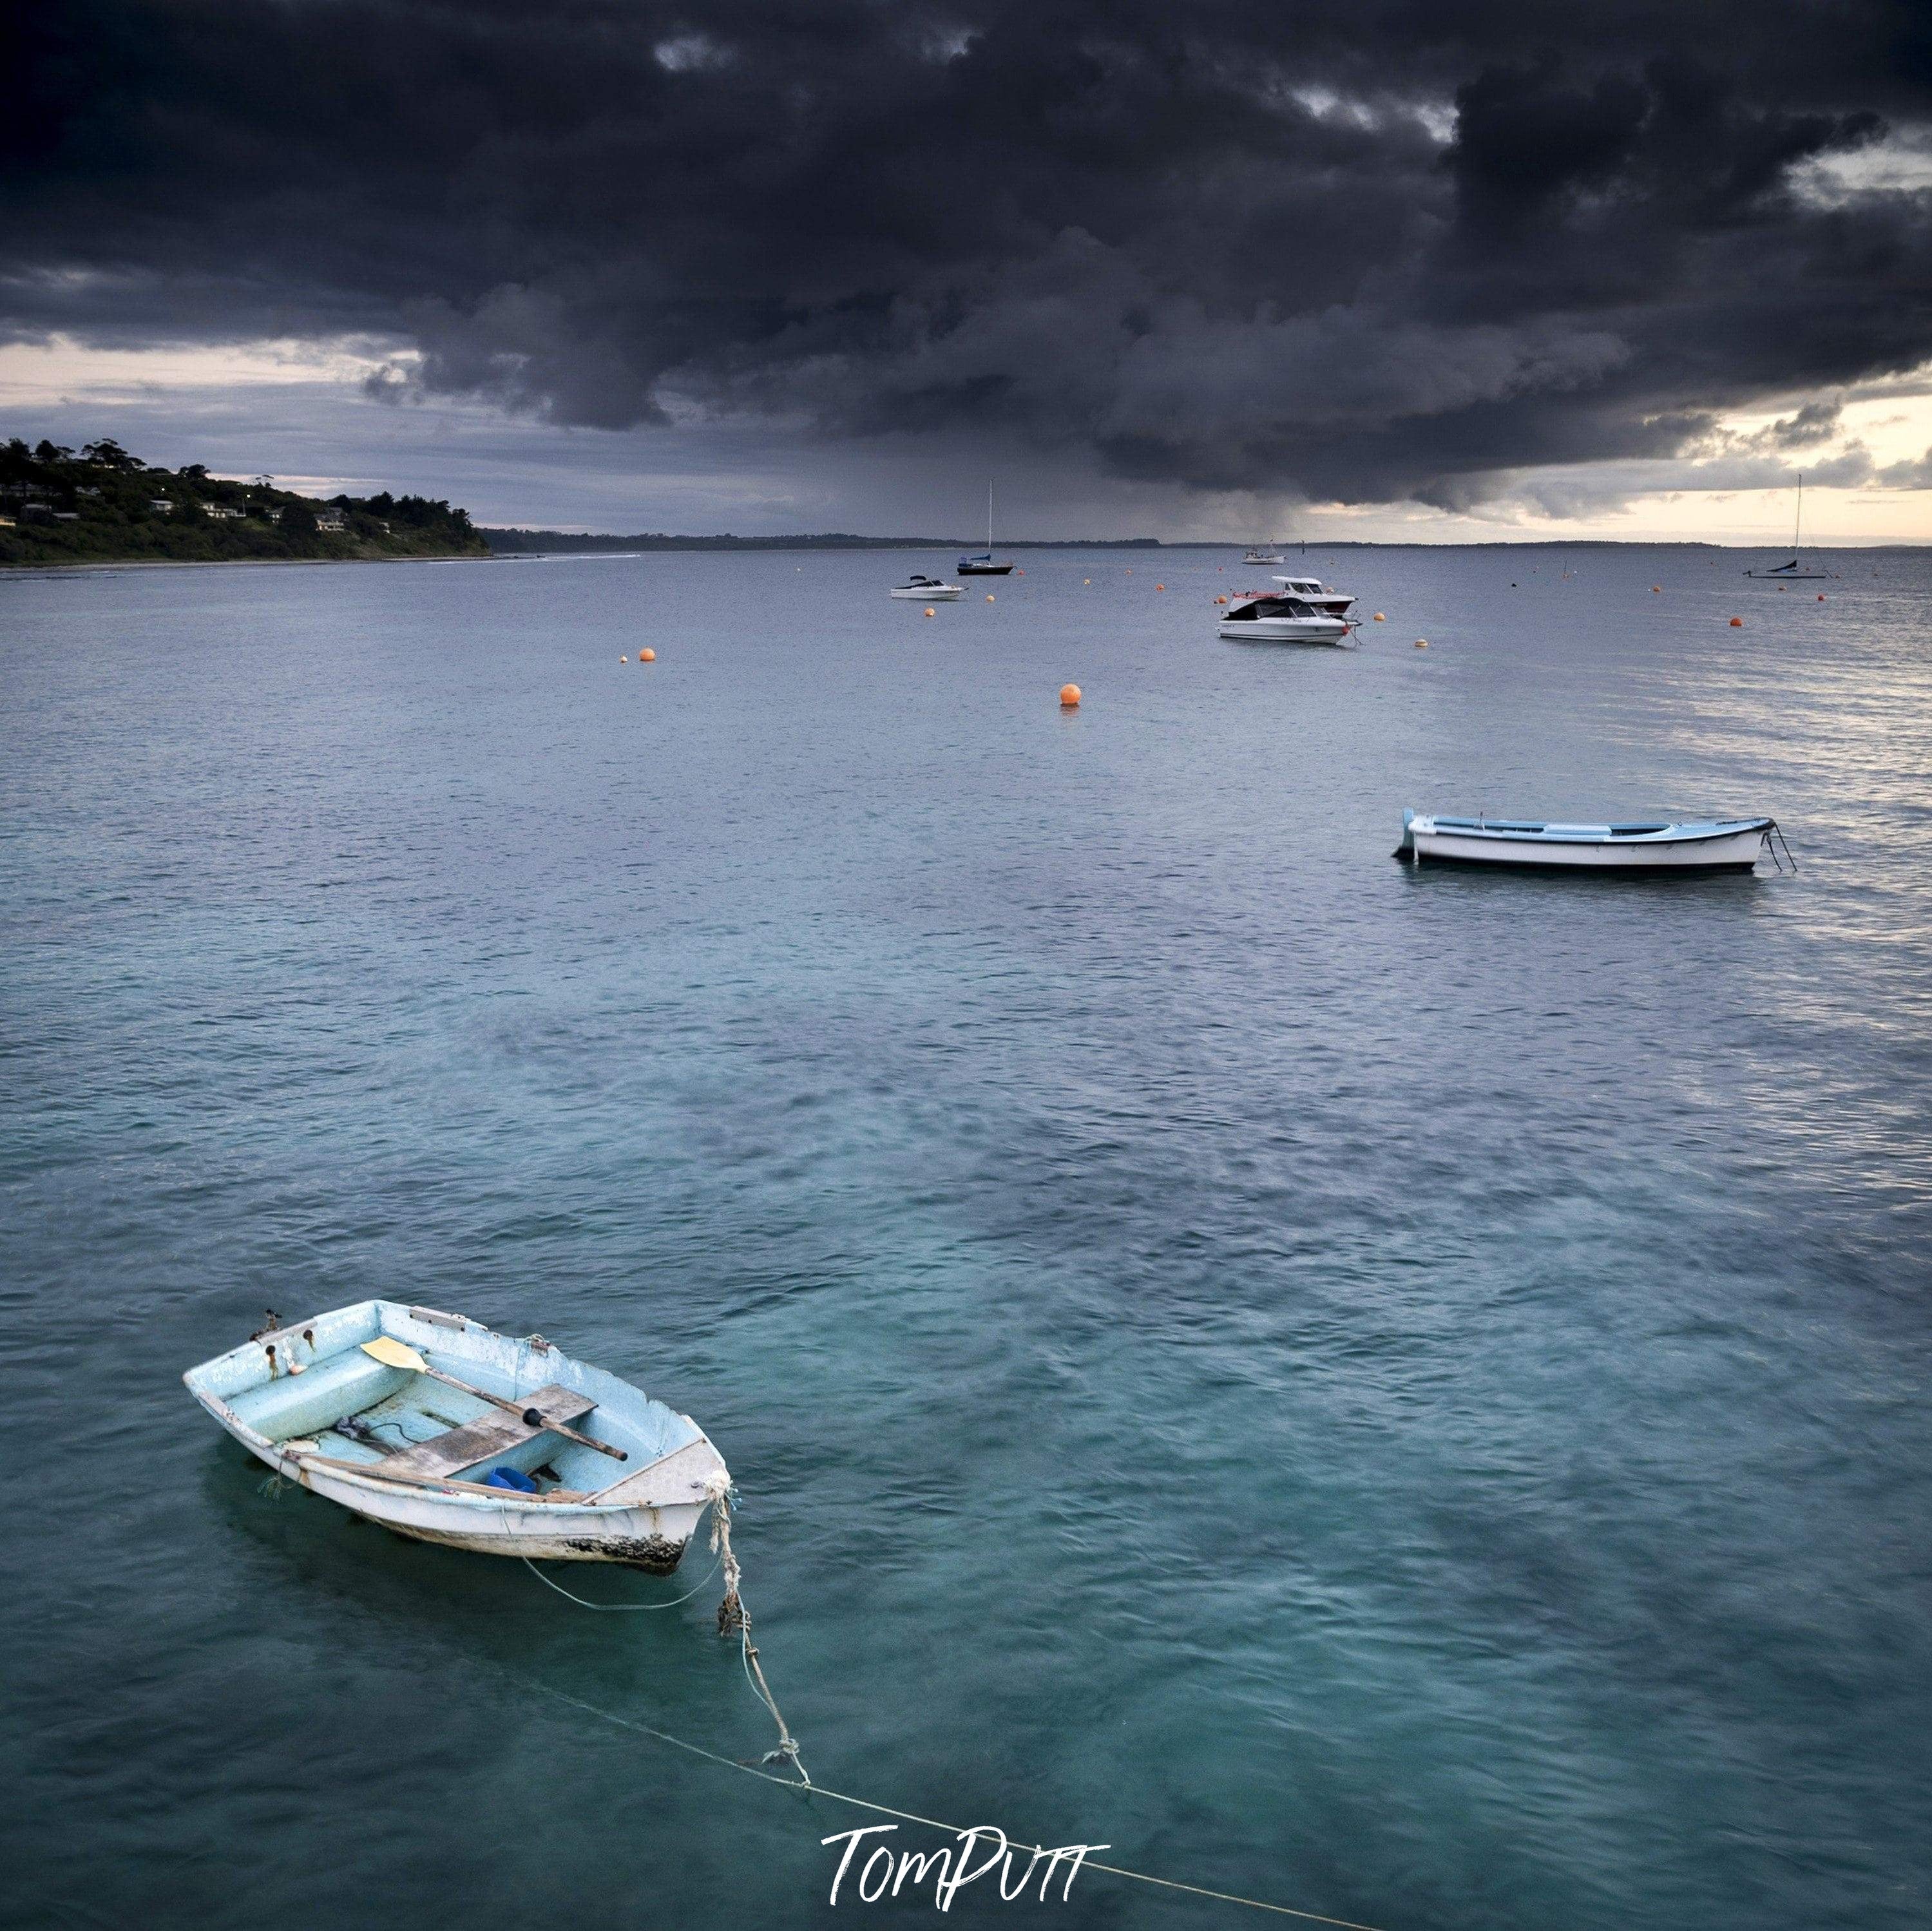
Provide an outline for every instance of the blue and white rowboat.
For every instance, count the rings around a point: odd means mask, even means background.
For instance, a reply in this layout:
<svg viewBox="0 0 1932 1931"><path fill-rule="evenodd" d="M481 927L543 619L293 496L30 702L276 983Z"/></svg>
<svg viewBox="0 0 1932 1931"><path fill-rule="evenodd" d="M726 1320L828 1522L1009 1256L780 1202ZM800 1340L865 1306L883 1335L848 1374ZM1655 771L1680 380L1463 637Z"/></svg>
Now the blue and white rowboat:
<svg viewBox="0 0 1932 1931"><path fill-rule="evenodd" d="M722 1456L694 1422L607 1372L574 1360L538 1336L520 1339L442 1312L374 1299L265 1333L186 1372L187 1388L230 1435L280 1475L406 1537L472 1551L552 1560L611 1562L664 1575L675 1569L703 1514L730 1480Z"/></svg>
<svg viewBox="0 0 1932 1931"><path fill-rule="evenodd" d="M1554 871L1592 871L1635 876L1751 872L1761 857L1777 857L1772 839L1782 838L1774 820L1768 817L1698 822L1575 824L1453 816L1404 811L1402 838L1394 856L1407 861L1505 866Z"/></svg>

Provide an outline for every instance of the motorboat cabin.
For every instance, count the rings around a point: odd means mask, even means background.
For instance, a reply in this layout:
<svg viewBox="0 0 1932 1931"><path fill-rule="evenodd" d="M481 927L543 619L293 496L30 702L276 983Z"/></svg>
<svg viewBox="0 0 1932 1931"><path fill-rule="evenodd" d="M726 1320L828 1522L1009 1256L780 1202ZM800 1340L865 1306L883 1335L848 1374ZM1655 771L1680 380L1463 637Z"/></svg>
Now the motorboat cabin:
<svg viewBox="0 0 1932 1931"><path fill-rule="evenodd" d="M1218 628L1222 637L1248 642L1278 642L1333 646L1346 643L1355 627L1346 616L1319 607L1304 597L1293 594L1241 592L1234 596L1222 614Z"/></svg>
<svg viewBox="0 0 1932 1931"><path fill-rule="evenodd" d="M1277 575L1272 580L1282 586L1284 592L1330 614L1345 617L1353 607L1357 599L1352 595L1330 589L1319 580L1311 577Z"/></svg>

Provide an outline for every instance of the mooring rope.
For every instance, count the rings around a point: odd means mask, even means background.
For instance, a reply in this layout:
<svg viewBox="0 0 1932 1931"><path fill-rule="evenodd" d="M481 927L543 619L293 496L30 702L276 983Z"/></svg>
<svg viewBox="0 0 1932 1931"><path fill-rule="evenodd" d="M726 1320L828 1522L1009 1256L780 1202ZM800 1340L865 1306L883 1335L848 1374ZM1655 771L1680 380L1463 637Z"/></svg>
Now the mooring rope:
<svg viewBox="0 0 1932 1931"><path fill-rule="evenodd" d="M964 1835L966 1828L842 1792L820 1784L802 1783L767 1772L754 1764L725 1756L641 1722L599 1708L568 1693L529 1679L518 1679L559 1702L626 1730L645 1735L706 1760L758 1778L778 1788L831 1801L958 1836ZM1082 1867L1187 1894L1349 1931L1379 1931L1379 1927L1096 1861L1089 1858ZM1012 1849L1052 1856L1050 1848L1013 1841Z"/></svg>
<svg viewBox="0 0 1932 1931"><path fill-rule="evenodd" d="M538 1579L577 1606L597 1612L631 1612L662 1610L684 1603L703 1591L717 1573L718 1565L715 1562L711 1570L696 1587L686 1594L664 1603L599 1605L575 1595L537 1569L528 1557L519 1558Z"/></svg>
<svg viewBox="0 0 1932 1931"><path fill-rule="evenodd" d="M794 1740L765 1679L756 1648L751 1641L752 1621L740 1594L741 1571L730 1543L730 1477L721 1467L707 1478L704 1492L712 1509L711 1547L718 1555L724 1571L727 1591L717 1612L719 1635L736 1633L740 1637L741 1657L748 1681L768 1710L778 1728L780 1742L762 1761L789 1762L806 1787L812 1784Z"/></svg>
<svg viewBox="0 0 1932 1931"><path fill-rule="evenodd" d="M548 1696L622 1729L644 1735L710 1762L748 1774L777 1786L964 1837L966 1828L815 1784L807 1773L794 1739L770 1690L750 1639L751 1620L740 1594L741 1570L730 1543L730 1478L721 1471L710 1477L705 1492L713 1510L710 1543L725 1575L726 1593L717 1613L719 1635L739 1634L747 1679L778 1725L781 1744L755 1763L730 1758L634 1719L625 1717L538 1681L529 1684ZM1379 1927L1087 1859L1083 1867L1158 1888L1348 1931L1378 1931ZM593 1611L614 1608L668 1608L690 1600L706 1583L670 1603L628 1606L597 1606L562 1588L524 1558L532 1573L573 1603ZM797 1772L797 1778L775 1775L761 1766L776 1762L788 1762ZM1010 1849L1052 1857L1050 1848L1013 1842Z"/></svg>

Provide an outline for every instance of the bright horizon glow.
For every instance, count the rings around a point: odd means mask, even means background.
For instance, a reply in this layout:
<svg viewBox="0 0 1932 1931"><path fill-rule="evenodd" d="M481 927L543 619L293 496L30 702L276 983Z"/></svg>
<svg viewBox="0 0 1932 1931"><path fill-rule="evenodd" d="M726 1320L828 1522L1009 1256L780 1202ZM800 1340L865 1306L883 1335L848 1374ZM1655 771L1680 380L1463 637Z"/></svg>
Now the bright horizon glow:
<svg viewBox="0 0 1932 1931"><path fill-rule="evenodd" d="M1797 474L1816 472L1804 490L1804 547L1932 543L1932 489L1832 482L1830 477L1921 463L1932 450L1932 368L1724 420L1709 450L1673 460L1580 465L1519 473L1499 499L1458 513L1415 504L1306 504L1268 493L1193 493L1112 478L1061 458L998 448L933 449L905 442L788 444L726 424L621 432L562 429L458 398L396 404L372 393L372 379L412 358L400 343L364 337L128 348L56 337L0 345L0 415L8 433L74 444L111 435L145 459L172 466L202 460L217 475L273 474L280 486L319 496L410 490L464 504L477 521L584 532L776 535L829 530L914 537L970 535L983 475L995 478L1004 505L1000 533L1013 541L1153 535L1168 541L1343 541L1426 544L1593 541L1703 542L1733 547L1789 547ZM1838 407L1831 432L1793 447L1773 447L1777 430L1808 401Z"/></svg>

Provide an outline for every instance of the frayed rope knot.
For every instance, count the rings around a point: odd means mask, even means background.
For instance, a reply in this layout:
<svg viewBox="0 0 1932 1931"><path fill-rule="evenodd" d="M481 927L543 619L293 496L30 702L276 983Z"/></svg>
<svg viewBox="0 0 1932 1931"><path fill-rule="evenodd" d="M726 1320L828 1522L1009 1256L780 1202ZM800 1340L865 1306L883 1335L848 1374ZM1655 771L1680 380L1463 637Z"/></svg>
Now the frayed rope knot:
<svg viewBox="0 0 1932 1931"><path fill-rule="evenodd" d="M720 1637L738 1636L746 1677L778 1727L780 1744L762 1760L790 1764L802 1783L809 1787L812 1781L800 1757L799 1745L791 1735L766 1681L756 1648L751 1642L752 1620L740 1596L741 1570L730 1543L731 1482L728 1471L720 1467L706 1478L704 1492L712 1512L710 1545L719 1558L726 1589L717 1614Z"/></svg>
<svg viewBox="0 0 1932 1931"><path fill-rule="evenodd" d="M721 1468L707 1477L704 1492L712 1510L710 1546L719 1558L724 1577L725 1592L717 1612L718 1631L722 1638L736 1634L748 1636L749 1622L740 1594L741 1570L730 1545L731 1483L728 1471Z"/></svg>

